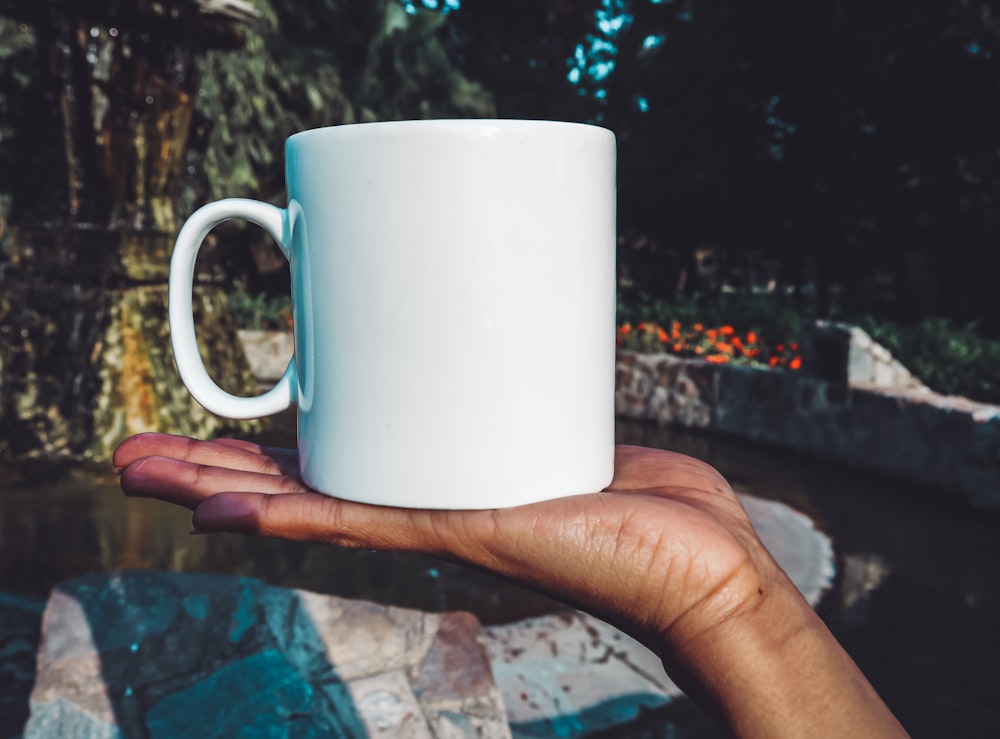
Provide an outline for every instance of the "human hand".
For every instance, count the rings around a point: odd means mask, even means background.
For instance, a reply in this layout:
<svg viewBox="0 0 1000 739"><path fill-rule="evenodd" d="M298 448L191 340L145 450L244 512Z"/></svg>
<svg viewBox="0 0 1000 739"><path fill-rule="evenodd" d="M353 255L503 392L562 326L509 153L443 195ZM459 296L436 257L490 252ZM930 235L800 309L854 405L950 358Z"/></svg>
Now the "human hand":
<svg viewBox="0 0 1000 739"><path fill-rule="evenodd" d="M615 479L607 492L557 499L522 507L487 511L440 511L385 508L348 502L309 491L299 478L296 453L233 440L207 442L156 434L130 438L116 451L114 464L122 470L122 486L128 494L154 497L194 509L195 530L240 532L300 540L322 541L340 546L416 551L476 565L523 582L604 615L645 639L669 628L700 628L702 610L715 608L727 611L749 606L776 573L730 487L715 470L691 458L670 452L630 447L617 449Z"/></svg>
<svg viewBox="0 0 1000 739"><path fill-rule="evenodd" d="M385 508L346 501L310 491L299 478L296 453L237 440L202 441L158 434L143 434L124 441L114 455L114 465L122 471L122 487L128 495L156 498L191 508L196 531L224 531L324 542L339 546L420 552L475 565L532 586L604 618L651 646L663 659L668 671L687 691L714 709L738 732L767 731L759 736L797 736L775 732L774 715L759 686L732 685L740 670L795 687L772 658L787 651L792 639L810 658L837 659L836 664L848 672L852 664L765 550L727 481L712 468L683 454L637 447L617 447L614 480L606 491L551 500L514 508L483 511L452 511ZM859 673L847 675L860 690L859 698L881 703ZM810 724L810 736L823 736Z"/></svg>

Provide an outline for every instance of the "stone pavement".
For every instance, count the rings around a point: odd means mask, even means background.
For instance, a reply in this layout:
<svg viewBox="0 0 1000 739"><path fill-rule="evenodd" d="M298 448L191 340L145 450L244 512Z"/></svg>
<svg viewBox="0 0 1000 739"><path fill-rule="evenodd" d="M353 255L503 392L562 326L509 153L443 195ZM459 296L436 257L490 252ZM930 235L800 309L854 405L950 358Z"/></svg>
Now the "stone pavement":
<svg viewBox="0 0 1000 739"><path fill-rule="evenodd" d="M56 588L46 605L26 739L148 737L398 737L419 739L577 737L629 722L643 711L663 705L680 694L655 656L642 645L597 619L574 610L483 629L470 613L427 613L270 586L247 578L142 571L92 575L68 581ZM833 576L830 541L803 515L779 503L741 497L762 539L810 602L816 603Z"/></svg>
<svg viewBox="0 0 1000 739"><path fill-rule="evenodd" d="M127 572L71 579L54 590L44 613L37 675L24 739L144 737L170 739L186 737L401 737L405 739L456 739L463 736L502 739L510 735L503 704L494 684L478 621L468 613L432 614L268 586L256 580L207 575L145 572Z"/></svg>

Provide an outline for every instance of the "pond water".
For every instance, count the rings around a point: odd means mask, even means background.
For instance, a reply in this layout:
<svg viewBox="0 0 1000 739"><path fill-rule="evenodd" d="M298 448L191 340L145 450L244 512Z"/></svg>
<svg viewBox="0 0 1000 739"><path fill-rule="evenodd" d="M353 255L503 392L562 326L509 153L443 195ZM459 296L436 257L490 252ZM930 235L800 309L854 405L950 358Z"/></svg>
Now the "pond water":
<svg viewBox="0 0 1000 739"><path fill-rule="evenodd" d="M821 615L914 736L1000 737L1000 628L1000 518L950 503L947 494L740 442L620 421L619 441L680 450L713 463L742 491L787 503L807 514L834 540L838 578L818 607ZM51 465L37 464L2 471L6 482L0 493L0 616L0 632L14 613L31 621L18 626L30 641L42 602L53 585L66 578L95 571L141 568L253 576L274 584L428 610L463 609L476 613L485 624L500 623L554 611L560 604L484 573L424 557L363 551L345 552L323 546L226 535L191 536L189 513L154 501L125 499L109 469L54 470ZM677 702L610 736L649 737L722 737L716 725L685 702ZM11 695L7 705L0 702L0 737L16 735L26 713L25 696ZM30 654L24 649L0 660L30 662ZM10 678L11 666L0 665L0 694ZM279 425L270 441L288 441L288 429Z"/></svg>

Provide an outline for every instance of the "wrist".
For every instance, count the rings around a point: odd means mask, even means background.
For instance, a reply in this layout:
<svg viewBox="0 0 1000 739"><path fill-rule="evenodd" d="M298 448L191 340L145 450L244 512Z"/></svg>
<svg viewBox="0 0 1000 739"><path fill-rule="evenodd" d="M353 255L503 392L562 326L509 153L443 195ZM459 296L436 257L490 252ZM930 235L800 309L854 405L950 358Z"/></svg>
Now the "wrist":
<svg viewBox="0 0 1000 739"><path fill-rule="evenodd" d="M773 581L759 588L758 597L725 611L720 605L706 602L703 607L716 610L722 617L698 629L665 631L659 653L668 671L686 692L722 718L736 736L778 739L782 737L907 736L854 663L806 601L779 570Z"/></svg>

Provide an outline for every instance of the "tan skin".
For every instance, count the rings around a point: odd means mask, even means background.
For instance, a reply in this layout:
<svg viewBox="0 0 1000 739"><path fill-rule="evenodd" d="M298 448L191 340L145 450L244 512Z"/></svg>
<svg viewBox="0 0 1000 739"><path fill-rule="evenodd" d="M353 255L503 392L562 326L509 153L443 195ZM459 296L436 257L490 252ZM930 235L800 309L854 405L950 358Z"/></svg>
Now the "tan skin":
<svg viewBox="0 0 1000 739"><path fill-rule="evenodd" d="M861 673L766 551L727 481L712 467L679 453L635 447L617 447L614 482L605 491L507 509L484 511L436 511L387 508L348 502L310 491L298 477L295 451L264 448L242 440L201 441L159 434L143 434L123 441L113 457L127 495L156 498L193 509L193 526L200 532L224 531L327 543L338 546L421 552L487 569L550 594L605 619L644 642L661 657L669 674L740 737L898 737L907 735Z"/></svg>

